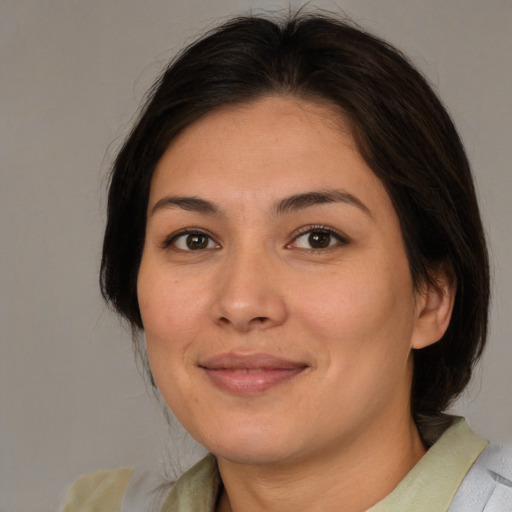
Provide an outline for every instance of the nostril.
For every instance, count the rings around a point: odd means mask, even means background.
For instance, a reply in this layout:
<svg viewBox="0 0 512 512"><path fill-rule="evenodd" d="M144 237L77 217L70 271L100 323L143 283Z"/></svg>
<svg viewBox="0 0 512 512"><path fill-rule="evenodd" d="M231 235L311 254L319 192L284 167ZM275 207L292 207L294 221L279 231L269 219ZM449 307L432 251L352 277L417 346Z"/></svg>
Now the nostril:
<svg viewBox="0 0 512 512"><path fill-rule="evenodd" d="M247 329L252 325L262 325L269 322L270 318L265 316L261 316L252 318L247 321L238 321L235 319L230 320L230 318L223 316L218 318L218 322L223 325L227 326L232 324L236 325L240 327L244 323Z"/></svg>

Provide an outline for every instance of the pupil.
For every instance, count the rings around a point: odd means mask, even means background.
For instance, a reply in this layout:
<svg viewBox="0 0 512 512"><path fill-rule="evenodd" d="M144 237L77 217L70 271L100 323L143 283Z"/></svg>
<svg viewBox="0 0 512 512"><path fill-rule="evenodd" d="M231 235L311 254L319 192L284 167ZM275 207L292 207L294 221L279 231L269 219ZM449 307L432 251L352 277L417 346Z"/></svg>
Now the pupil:
<svg viewBox="0 0 512 512"><path fill-rule="evenodd" d="M329 246L330 240L330 235L327 233L318 232L314 232L309 235L308 240L311 247L316 248L325 248Z"/></svg>
<svg viewBox="0 0 512 512"><path fill-rule="evenodd" d="M199 234L193 234L187 236L186 243L187 247L192 250L200 249L204 249L207 245L207 237L203 235Z"/></svg>

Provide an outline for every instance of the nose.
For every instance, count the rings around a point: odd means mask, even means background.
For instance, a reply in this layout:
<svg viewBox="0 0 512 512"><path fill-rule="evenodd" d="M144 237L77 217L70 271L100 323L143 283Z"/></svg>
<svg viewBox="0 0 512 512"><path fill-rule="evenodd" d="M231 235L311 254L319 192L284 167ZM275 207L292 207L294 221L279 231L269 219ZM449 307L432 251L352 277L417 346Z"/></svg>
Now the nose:
<svg viewBox="0 0 512 512"><path fill-rule="evenodd" d="M231 328L241 332L248 332L252 330L263 330L283 324L286 320L288 313L280 277L278 266L268 254L264 254L263 251L256 253L252 251L239 251L233 253L224 263L220 276L213 311L214 321L219 325Z"/></svg>

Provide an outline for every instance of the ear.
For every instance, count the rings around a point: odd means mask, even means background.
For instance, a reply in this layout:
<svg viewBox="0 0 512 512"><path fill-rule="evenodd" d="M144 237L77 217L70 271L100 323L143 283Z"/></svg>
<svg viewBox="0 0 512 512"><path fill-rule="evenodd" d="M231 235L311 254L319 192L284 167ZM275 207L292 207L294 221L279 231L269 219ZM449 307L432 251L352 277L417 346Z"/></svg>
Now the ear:
<svg viewBox="0 0 512 512"><path fill-rule="evenodd" d="M411 341L411 347L415 349L420 349L439 341L445 333L449 325L452 313L456 292L456 279L449 264L441 264L431 275L430 279L424 283L416 294L416 320Z"/></svg>

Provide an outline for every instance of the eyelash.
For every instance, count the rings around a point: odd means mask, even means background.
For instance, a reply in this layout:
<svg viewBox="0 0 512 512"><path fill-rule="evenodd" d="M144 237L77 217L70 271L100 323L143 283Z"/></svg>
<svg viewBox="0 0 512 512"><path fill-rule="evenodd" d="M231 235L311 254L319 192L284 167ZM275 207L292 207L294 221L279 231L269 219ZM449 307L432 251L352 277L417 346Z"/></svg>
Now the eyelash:
<svg viewBox="0 0 512 512"><path fill-rule="evenodd" d="M340 245L345 245L349 243L348 238L340 232L330 227L322 225L308 225L298 229L292 234L290 242L286 244L285 248L292 248L295 243L302 237L306 235L319 234L327 235L335 239L337 243L331 244L331 239L328 246L316 248L312 247L308 248L297 248L300 250L315 252L325 252L334 249ZM167 249L174 245L179 238L191 235L196 235L203 236L209 239L208 244L212 242L216 245L215 249L220 248L220 246L208 232L198 228L187 228L175 233L166 238L161 245L162 249ZM179 248L175 246L175 250L180 250L186 252L194 252L193 248L188 250ZM205 247L196 250L207 250L212 248Z"/></svg>
<svg viewBox="0 0 512 512"><path fill-rule="evenodd" d="M328 247L318 248L300 248L298 249L314 252L324 252L335 249L341 245L345 245L349 243L348 237L339 231L324 225L307 225L309 226L304 226L298 229L293 233L291 242L286 245L286 249L292 247L297 241L297 240L306 235L311 235L315 233L324 234L334 238L337 241L333 244L329 243Z"/></svg>
<svg viewBox="0 0 512 512"><path fill-rule="evenodd" d="M174 233L166 238L161 245L162 249L168 249L181 237L192 235L196 235L203 236L207 238L211 241L216 244L216 248L220 247L219 245L209 233L201 229L197 228L187 228ZM189 251L175 247L177 250L181 250L185 252ZM193 249L188 249L192 252L193 252Z"/></svg>

